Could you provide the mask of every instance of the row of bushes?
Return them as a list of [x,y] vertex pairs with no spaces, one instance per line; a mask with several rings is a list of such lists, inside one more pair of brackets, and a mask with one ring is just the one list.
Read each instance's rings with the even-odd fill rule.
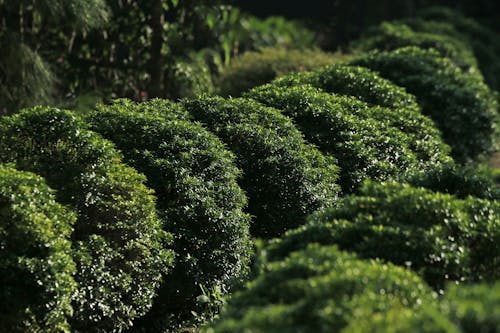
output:
[[[246,92],[243,98],[226,98],[204,95],[174,103],[160,99],[138,104],[122,99],[100,107],[82,118],[69,111],[40,106],[0,120],[0,212],[10,224],[1,225],[2,241],[0,266],[5,304],[0,326],[4,331],[121,331],[132,328],[136,332],[163,331],[207,309],[199,305],[199,294],[211,289],[226,294],[247,276],[252,258],[251,236],[269,238],[283,235],[283,239],[272,241],[256,259],[255,279],[233,298],[227,312],[214,327],[215,331],[361,331],[373,322],[382,330],[387,322],[403,329],[416,328],[449,332],[473,325],[490,325],[457,310],[469,295],[460,295],[455,303],[438,302],[424,281],[441,293],[447,281],[470,282],[499,279],[499,187],[488,173],[457,165],[449,155],[462,162],[475,158],[492,147],[497,103],[479,75],[464,71],[436,51],[408,47],[360,56],[343,64],[330,66],[307,73],[292,74]],[[368,179],[377,181],[398,180],[412,185],[363,183]],[[445,316],[437,313],[444,303],[449,309]],[[306,217],[316,211],[306,226]],[[339,200],[340,196],[357,193]]]
[[219,319],[203,332],[343,332],[347,333],[362,332],[435,332],[451,333],[496,332],[499,326],[498,309],[500,305],[500,283],[463,286],[450,286],[444,298],[437,299],[420,278],[413,273],[403,268],[373,260],[369,261],[360,260],[354,255],[339,251],[335,246],[322,246],[311,244],[304,249],[292,252],[280,261],[272,261],[264,264],[265,273],[246,285],[246,289],[235,294],[229,301],[229,306]]
[[[497,309],[500,305],[499,271],[500,213],[498,184],[489,171],[455,164],[448,155],[450,151],[444,141],[450,145],[453,158],[459,162],[471,161],[495,148],[498,117],[496,96],[484,83],[474,56],[480,49],[459,31],[466,19],[461,18],[451,24],[431,22],[441,34],[419,27],[425,21],[418,19],[382,24],[354,45],[357,50],[379,49],[366,55],[359,55],[347,62],[306,73],[289,75],[265,85],[256,87],[243,95],[275,108],[294,120],[306,139],[317,145],[324,154],[335,156],[340,167],[340,183],[344,193],[355,193],[338,201],[335,206],[311,215],[307,224],[263,245],[257,255],[252,280],[232,296],[222,316],[203,331],[212,332],[496,332],[500,326]],[[401,182],[376,183],[365,179],[383,180],[392,178]],[[440,14],[439,9],[427,11],[425,15]]]

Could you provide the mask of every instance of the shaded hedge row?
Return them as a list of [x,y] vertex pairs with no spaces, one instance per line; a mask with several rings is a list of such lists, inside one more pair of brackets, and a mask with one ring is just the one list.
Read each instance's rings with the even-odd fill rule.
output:
[[[364,331],[473,332],[495,329],[499,325],[498,314],[491,309],[499,306],[498,284],[465,287],[464,283],[497,281],[500,274],[500,219],[499,186],[489,171],[455,163],[472,161],[494,148],[498,121],[496,95],[482,82],[473,53],[480,52],[465,35],[465,23],[449,19],[451,23],[428,23],[442,34],[432,34],[421,19],[387,23],[373,29],[357,46],[363,49],[380,49],[345,62],[298,74],[294,73],[257,87],[290,70],[308,69],[318,64],[310,52],[310,62],[294,61],[283,72],[258,60],[228,79],[228,89],[248,90],[241,99],[203,95],[176,102],[158,100],[138,104],[123,99],[104,105],[82,118],[69,111],[40,106],[0,120],[0,269],[2,273],[0,331],[146,332],[175,330],[181,324],[214,315],[211,301],[239,287],[248,276],[253,279],[230,300],[228,308],[208,331],[291,332]],[[269,242],[253,257],[251,237],[283,237]],[[253,81],[254,68],[262,67],[265,74]],[[461,283],[460,287],[447,287],[447,282]],[[257,263],[248,275],[250,262]],[[328,54],[318,58],[332,60]]]
[[78,290],[72,301],[74,313],[71,322],[72,329],[88,331],[109,330],[120,327],[127,327],[130,319],[145,314],[149,308],[163,272],[167,272],[172,263],[172,252],[163,245],[171,243],[171,235],[162,231],[155,210],[154,198],[151,191],[144,184],[146,178],[122,163],[120,154],[110,142],[88,130],[86,125],[71,112],[51,108],[35,107],[12,116],[0,118],[0,163],[11,163],[18,169],[37,173],[45,178],[49,186],[55,190],[57,201],[67,205],[77,213],[77,217],[71,239],[73,256],[77,266],[75,279],[78,284]]
[[[160,100],[137,104],[123,99],[108,106],[101,105],[88,118],[91,128],[113,142],[123,152],[125,161],[147,177],[147,185],[155,190],[158,211],[164,230],[174,235],[173,248],[176,254],[175,265],[172,271],[165,274],[153,306],[146,317],[135,323],[134,327],[140,326],[161,328],[190,316],[190,311],[198,311],[196,297],[201,294],[200,285],[210,290],[214,288],[227,291],[231,281],[242,277],[247,270],[251,249],[248,230],[250,217],[242,211],[246,205],[246,198],[236,181],[241,174],[234,164],[235,158],[216,137],[197,124],[182,120],[169,120],[162,117],[159,111],[173,106]],[[175,318],[167,317],[175,314]]]
[[4,332],[33,332],[37,331],[52,332],[69,330],[68,318],[72,312],[71,301],[77,286],[73,278],[75,271],[75,264],[69,253],[71,245],[70,238],[76,218],[74,214],[55,202],[53,193],[42,178],[31,173],[19,171],[7,166],[0,165],[0,233],[0,296],[2,300],[0,307],[0,330]]

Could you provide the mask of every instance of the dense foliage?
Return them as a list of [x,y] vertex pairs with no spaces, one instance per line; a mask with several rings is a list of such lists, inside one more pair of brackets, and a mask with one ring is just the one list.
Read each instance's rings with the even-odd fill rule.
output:
[[408,135],[410,139],[409,143],[411,148],[420,160],[432,163],[441,163],[449,160],[448,154],[449,149],[442,141],[440,133],[436,128],[432,120],[421,114],[420,109],[413,95],[407,93],[404,88],[399,87],[369,70],[364,68],[344,65],[334,65],[303,74],[294,74],[286,76],[273,82],[277,86],[295,86],[309,84],[326,92],[342,95],[352,96],[371,105],[389,108],[392,112],[376,107],[367,109],[366,116],[372,118],[380,123],[384,123],[403,132]]
[[475,197],[492,200],[500,200],[500,186],[497,182],[492,171],[484,168],[480,168],[472,166],[462,166],[451,163],[447,163],[428,170],[418,170],[406,178],[407,182],[415,186],[424,187],[433,191],[446,193],[454,195],[460,198],[465,198],[470,195]]
[[100,26],[107,20],[108,14],[105,0],[28,0],[16,1],[0,0],[0,45],[4,46],[0,58],[0,113],[12,113],[21,107],[53,102],[56,98],[55,94],[57,83],[53,67],[45,56],[38,51],[43,46],[43,39],[50,30],[58,26],[58,33],[62,36],[69,39],[71,34],[76,34],[83,31]]
[[334,204],[338,193],[338,169],[334,159],[324,156],[313,146],[306,143],[301,134],[289,119],[280,114],[277,110],[266,107],[254,101],[243,99],[225,99],[218,97],[201,96],[197,99],[185,101],[183,105],[190,114],[192,118],[203,123],[224,141],[237,157],[237,163],[244,173],[240,183],[241,187],[246,191],[249,201],[248,212],[255,217],[251,229],[253,236],[270,237],[279,235],[285,231],[303,223],[305,216],[317,209]]
[[159,100],[138,104],[125,100],[119,100],[108,106],[101,105],[89,118],[93,129],[115,143],[121,150],[127,163],[146,175],[148,185],[156,191],[158,215],[163,219],[163,229],[174,235],[174,249],[177,255],[174,269],[165,276],[153,307],[139,325],[159,326],[171,316],[190,315],[191,311],[201,312],[196,306],[196,296],[201,294],[200,285],[209,290],[216,288],[226,292],[230,282],[245,273],[251,251],[249,236],[249,217],[241,211],[246,205],[246,198],[236,182],[240,172],[234,165],[234,157],[217,138],[199,125],[182,120],[166,120],[160,114],[161,110],[169,109],[170,105]]
[[[426,20],[423,22],[417,20],[409,21],[408,24],[412,24],[413,28],[417,30],[427,31],[431,29],[435,33],[439,33],[463,39],[472,49],[477,60],[480,69],[485,78],[486,82],[495,90],[499,90],[500,86],[500,44],[496,33],[471,18],[466,17],[459,12],[446,7],[429,7],[418,12],[418,17]],[[441,28],[443,23],[447,23],[451,25],[455,31]],[[441,23],[441,27],[437,27],[435,23],[429,23],[429,21],[437,21]]]
[[421,32],[415,31],[406,24],[395,22],[385,22],[380,25],[372,28],[364,34],[362,38],[352,43],[352,48],[358,51],[369,51],[374,50],[389,51],[408,46],[415,46],[424,49],[435,49],[444,57],[450,58],[455,64],[465,71],[477,72],[477,62],[472,50],[468,43],[450,36],[427,32]]
[[351,323],[372,314],[383,313],[398,304],[408,309],[418,309],[422,304],[431,306],[435,301],[432,292],[418,276],[405,269],[375,261],[361,261],[354,255],[341,252],[334,246],[320,246],[313,244],[303,250],[292,253],[281,261],[266,263],[263,274],[247,284],[246,289],[237,293],[230,299],[227,310],[208,332],[339,332]]
[[461,332],[467,333],[484,332],[498,332],[500,328],[500,281],[490,284],[484,284],[456,286],[450,286],[446,293],[445,298],[442,303],[442,311],[448,315],[461,328]]
[[289,252],[306,247],[308,243],[336,244],[342,249],[356,252],[363,258],[380,258],[402,266],[409,266],[418,273],[433,287],[441,289],[446,281],[475,281],[484,279],[492,281],[499,278],[500,273],[499,269],[500,253],[496,245],[500,240],[500,203],[471,197],[461,200],[452,196],[396,183],[376,184],[367,182],[358,195],[345,198],[338,207],[313,216],[308,225],[287,233],[283,239],[276,240],[269,248],[269,256],[274,260],[285,257]]
[[315,68],[334,63],[337,56],[317,50],[293,50],[270,48],[266,48],[256,52],[247,52],[233,60],[223,71],[217,81],[217,91],[224,96],[239,96],[244,92],[252,88],[269,82],[278,77],[291,72],[304,71],[310,70]]
[[55,202],[53,192],[47,186],[42,178],[31,173],[18,171],[10,167],[0,165],[0,296],[2,300],[0,307],[0,332],[62,332],[69,331],[68,317],[72,314],[71,300],[77,286],[72,276],[75,272],[75,265],[70,255],[71,244],[69,240],[76,216]]
[[253,89],[247,96],[254,98],[262,103],[279,109],[286,115],[292,118],[307,139],[318,146],[322,151],[335,157],[340,168],[340,178],[339,182],[344,192],[349,193],[356,189],[362,181],[368,178],[381,180],[394,179],[405,173],[409,170],[418,166],[425,169],[425,162],[418,163],[417,158],[411,148],[413,139],[398,128],[374,118],[372,114],[391,113],[389,109],[378,107],[373,108],[351,96],[342,96],[321,92],[317,89],[306,85],[299,85],[291,87],[277,87],[270,84]]
[[467,75],[448,59],[440,57],[436,51],[430,50],[423,50],[416,47],[407,47],[389,52],[375,52],[360,57],[351,63],[357,65],[364,66],[377,71],[383,76],[406,88],[411,93],[415,95],[422,108],[422,112],[432,118],[442,132],[444,140],[452,147],[452,155],[458,160],[462,162],[476,158],[492,149],[496,127],[497,110],[498,106],[495,96],[483,82],[476,76]]
[[72,236],[72,248],[77,268],[75,279],[78,284],[78,291],[73,300],[74,314],[71,322],[73,330],[90,332],[124,328],[130,325],[131,319],[143,315],[149,309],[162,272],[168,269],[172,261],[172,252],[164,249],[164,243],[170,242],[170,235],[163,232],[156,214],[152,191],[144,186],[145,177],[121,162],[121,156],[110,142],[88,130],[83,122],[70,112],[48,107],[38,107],[22,111],[18,114],[0,119],[0,159],[2,163],[11,162],[20,170],[35,172],[46,178],[48,185],[56,191],[56,199],[76,210],[77,218]]

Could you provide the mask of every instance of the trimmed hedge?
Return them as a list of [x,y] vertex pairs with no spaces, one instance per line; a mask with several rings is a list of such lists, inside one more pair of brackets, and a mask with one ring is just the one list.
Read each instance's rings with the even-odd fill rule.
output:
[[268,248],[268,255],[273,261],[283,258],[291,252],[306,247],[308,243],[335,244],[344,250],[354,251],[364,258],[380,258],[402,266],[409,266],[425,279],[432,286],[438,289],[443,287],[446,281],[460,281],[493,280],[500,278],[500,253],[497,248],[500,241],[500,202],[484,200],[471,197],[461,200],[447,194],[436,193],[422,188],[416,188],[392,182],[381,184],[367,182],[361,190],[359,195],[345,198],[338,207],[312,216],[309,224],[286,234],[283,238],[273,241]]
[[[446,7],[428,7],[418,12],[418,17],[427,21],[436,21],[451,24],[456,31],[462,36],[463,41],[468,43],[473,50],[474,54],[477,59],[480,69],[485,78],[485,80],[492,89],[500,90],[500,44],[497,34],[473,19],[465,17],[462,13]],[[420,25],[418,28],[417,24],[412,25],[414,29],[431,29],[435,32],[451,35],[449,29],[446,30],[442,29],[437,30],[438,27],[434,24],[429,27]]]
[[[440,132],[436,128],[434,122],[426,116],[422,115],[419,107],[414,96],[409,94],[403,89],[366,68],[342,65],[333,65],[308,73],[288,75],[273,82],[273,85],[281,87],[300,86],[308,84],[327,92],[340,95],[352,96],[373,106],[385,107],[390,110],[373,107],[366,110],[366,119],[371,118],[380,123],[385,123],[394,128],[399,129],[410,137],[410,146],[420,161],[427,161],[431,164],[438,164],[451,161],[449,155],[449,147],[443,143]],[[357,115],[363,115],[358,110]]]
[[84,123],[71,112],[48,107],[36,107],[19,112],[15,116],[0,118],[0,162],[13,162],[18,169],[35,172],[46,178],[48,185],[57,191],[56,200],[75,209],[78,216],[72,237],[74,258],[78,268],[75,279],[79,285],[78,293],[74,296],[73,304],[75,312],[71,322],[72,330],[90,332],[118,330],[128,327],[131,320],[144,314],[150,307],[162,273],[168,269],[172,261],[172,252],[164,249],[171,237],[162,231],[160,222],[155,213],[155,204],[152,192],[144,184],[146,178],[121,162],[121,156],[111,143],[87,129]]
[[370,314],[384,313],[399,303],[407,309],[417,309],[424,305],[432,306],[435,302],[433,293],[420,278],[408,270],[388,264],[383,264],[377,261],[361,261],[354,255],[338,251],[335,246],[320,246],[313,244],[304,250],[292,253],[282,261],[273,262],[265,264],[264,273],[248,283],[246,289],[233,295],[226,310],[207,332],[339,332],[350,324]]
[[346,328],[342,330],[342,333],[364,333],[368,332],[375,333],[459,333],[461,332],[455,324],[450,321],[445,315],[439,312],[439,308],[435,306],[423,306],[418,309],[409,309],[397,304],[396,306],[382,313],[376,313],[370,314],[351,322]]
[[[391,113],[391,110],[378,107],[373,108],[351,96],[342,96],[325,93],[308,85],[301,85],[289,87],[279,87],[269,84],[252,89],[246,96],[253,98],[264,104],[280,109],[285,115],[293,119],[308,140],[318,146],[323,152],[333,155],[337,160],[341,170],[339,183],[345,193],[349,193],[357,189],[364,179],[368,178],[381,180],[394,179],[405,173],[418,165],[417,158],[410,147],[414,140],[394,126],[373,118],[371,114],[380,113]],[[426,168],[422,162],[421,167]]]
[[478,168],[473,166],[462,166],[451,163],[447,163],[432,169],[426,170],[418,170],[407,177],[406,181],[414,186],[424,187],[433,191],[451,194],[463,199],[470,195],[479,198],[491,200],[500,200],[500,187],[492,171],[487,169]]
[[458,161],[463,162],[476,158],[492,149],[495,132],[497,112],[497,103],[494,95],[484,83],[477,77],[464,74],[461,70],[448,59],[440,57],[439,52],[432,50],[424,50],[414,47],[408,47],[389,52],[374,52],[361,57],[353,61],[352,64],[367,67],[378,72],[384,77],[393,81],[397,84],[407,88],[409,92],[416,96],[424,114],[430,115],[442,132],[444,141],[451,145],[453,155]]
[[446,35],[442,35],[437,32],[421,32],[415,31],[407,25],[401,22],[383,22],[383,23],[368,30],[362,38],[351,43],[351,48],[355,50],[364,52],[373,50],[386,51],[391,51],[402,47],[411,46],[415,46],[424,49],[434,49],[439,52],[441,56],[449,58],[459,67],[465,71],[469,71],[478,75],[477,62],[473,52],[468,43],[453,37]]
[[419,106],[415,97],[407,92],[405,88],[399,87],[392,82],[383,78],[375,72],[363,67],[348,65],[343,63],[324,67],[310,72],[295,74],[291,74],[275,80],[273,84],[280,86],[286,86],[306,84],[306,83],[330,93],[353,96],[370,104],[390,108],[395,110],[400,109],[404,110],[409,109],[415,111],[419,110]]
[[47,186],[42,178],[31,173],[18,171],[12,168],[0,165],[0,298],[0,332],[65,332],[70,330],[67,320],[72,314],[71,300],[77,286],[73,278],[75,271],[75,264],[70,255],[71,242],[69,242],[76,216],[55,202],[53,192]]
[[460,332],[469,333],[487,333],[500,331],[500,281],[492,284],[486,284],[451,286],[446,292],[444,300],[442,302],[442,311],[448,315],[461,328]]
[[249,89],[269,82],[276,78],[291,72],[297,72],[310,70],[314,68],[334,63],[340,57],[331,54],[325,53],[319,50],[291,50],[282,48],[265,48],[257,52],[246,52],[232,61],[222,72],[216,82],[216,91],[223,96],[230,96],[237,97]]
[[247,271],[251,247],[249,236],[249,216],[242,212],[246,204],[246,197],[236,182],[240,172],[233,163],[235,158],[215,136],[204,129],[201,125],[182,120],[168,120],[159,115],[159,111],[171,108],[171,103],[160,100],[137,104],[126,100],[119,100],[108,106],[102,105],[89,117],[91,128],[113,142],[124,153],[124,161],[146,175],[148,186],[156,191],[158,215],[162,217],[164,230],[174,235],[174,249],[177,255],[174,269],[165,277],[153,307],[145,318],[141,319],[135,326],[159,326],[171,316],[185,317],[191,315],[191,311],[202,312],[196,306],[196,297],[201,294],[200,285],[209,290],[216,288],[226,292],[231,281],[238,278]]
[[318,209],[334,204],[338,196],[338,168],[334,159],[323,155],[313,146],[306,143],[301,134],[290,120],[274,109],[266,107],[254,101],[245,99],[224,99],[220,97],[201,96],[197,99],[184,101],[183,105],[193,119],[200,121],[221,138],[236,155],[238,166],[244,171],[240,184],[249,197],[249,213],[255,216],[251,229],[252,235],[267,238],[280,235],[285,231],[302,224],[308,214]]

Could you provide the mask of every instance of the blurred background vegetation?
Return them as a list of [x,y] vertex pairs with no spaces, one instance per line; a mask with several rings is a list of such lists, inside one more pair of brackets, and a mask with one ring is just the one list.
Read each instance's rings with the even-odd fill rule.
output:
[[[236,70],[254,63],[260,66],[257,70],[267,81],[286,72],[311,69],[306,59],[318,59],[320,66],[339,58],[349,43],[369,27],[383,21],[417,16],[422,8],[431,5],[445,5],[476,19],[487,32],[499,29],[500,4],[490,0],[431,1],[427,0],[311,0],[305,4],[286,1],[196,0],[160,0],[148,1],[126,0],[28,0],[14,1],[0,0],[0,42],[3,47],[0,56],[0,112],[12,113],[23,107],[40,104],[49,104],[86,110],[97,102],[125,96],[140,101],[155,97],[176,99],[206,92],[233,93],[227,81]],[[301,56],[291,53],[292,61],[282,64],[286,50],[306,50],[319,51],[314,55]],[[237,57],[248,51],[253,51],[241,60]]]

